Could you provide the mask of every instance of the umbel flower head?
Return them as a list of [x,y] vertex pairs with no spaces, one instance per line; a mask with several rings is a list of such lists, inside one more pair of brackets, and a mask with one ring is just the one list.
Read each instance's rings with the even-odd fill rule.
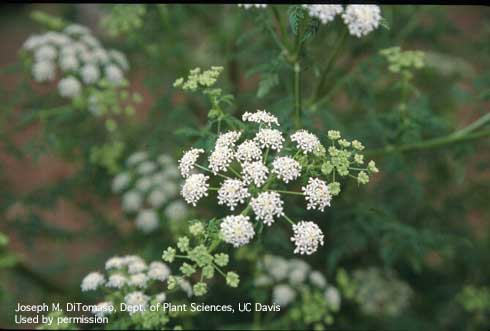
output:
[[[155,300],[160,302],[166,299],[166,293],[162,291],[168,279],[172,277],[170,268],[165,263],[158,261],[154,261],[148,264],[139,256],[135,255],[128,255],[124,256],[115,256],[107,260],[105,264],[106,274],[99,272],[92,272],[85,276],[81,283],[81,287],[82,291],[95,291],[101,289],[109,293],[110,299],[119,298],[132,308],[127,310],[129,314],[132,314],[144,312],[149,302]],[[192,289],[188,292],[192,296]]]
[[192,170],[192,164],[203,151],[193,150],[180,163],[178,168],[174,159],[168,155],[164,154],[154,157],[145,151],[137,151],[130,155],[125,162],[125,168],[112,179],[112,192],[122,195],[122,207],[129,217],[134,218],[136,228],[144,233],[150,233],[158,229],[160,225],[160,218],[164,216],[171,220],[181,220],[187,216],[188,211],[183,202],[178,197],[180,180],[179,179],[179,168],[182,174],[189,174]]
[[379,6],[375,5],[347,5],[344,10],[343,5],[333,4],[326,5],[303,5],[308,12],[309,16],[317,18],[324,24],[326,24],[334,20],[337,15],[341,15],[342,18],[348,29],[350,34],[359,38],[368,34],[378,28],[381,22],[381,10]]
[[[293,132],[286,140],[282,132],[272,126],[279,127],[279,120],[273,115],[263,110],[259,110],[255,113],[247,112],[241,117],[246,127],[240,131],[229,131],[218,134],[215,145],[210,151],[192,148],[184,153],[179,163],[181,175],[186,179],[181,188],[181,194],[187,203],[196,206],[202,198],[208,196],[210,192],[216,193],[217,204],[227,207],[230,211],[241,210],[240,214],[227,216],[222,219],[220,229],[222,239],[236,247],[247,244],[253,239],[260,223],[270,226],[278,220],[283,219],[293,226],[291,240],[296,247],[295,254],[312,254],[322,245],[324,236],[319,226],[312,221],[302,221],[297,224],[287,216],[284,201],[286,195],[303,197],[304,208],[324,212],[326,207],[330,207],[332,198],[340,193],[340,184],[334,179],[356,172],[359,183],[367,183],[369,175],[378,170],[372,162],[364,169],[359,168],[363,157],[357,152],[365,148],[357,141],[349,142],[342,138],[338,131],[329,131],[327,138],[331,141],[328,150],[323,146],[318,136],[304,129]],[[300,192],[287,190],[288,185],[302,188]],[[209,154],[208,158],[199,156]]]
[[51,82],[58,79],[58,92],[61,97],[71,99],[76,98],[84,94],[88,94],[87,99],[91,96],[96,97],[97,90],[105,88],[104,84],[114,87],[122,86],[125,82],[125,72],[130,68],[125,55],[116,50],[104,48],[98,40],[94,37],[89,29],[79,25],[73,24],[67,26],[61,31],[50,31],[43,34],[32,35],[23,44],[22,51],[27,53],[33,59],[31,70],[33,79],[39,83]]

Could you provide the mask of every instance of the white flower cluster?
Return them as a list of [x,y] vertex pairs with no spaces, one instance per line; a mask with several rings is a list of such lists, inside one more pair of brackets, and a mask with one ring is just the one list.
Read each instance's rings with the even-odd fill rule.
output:
[[367,315],[380,316],[394,316],[398,315],[409,305],[413,292],[409,285],[404,281],[399,279],[393,271],[384,271],[374,267],[358,270],[353,273],[353,281],[356,287],[356,291],[354,294],[356,300],[360,305],[361,310]]
[[[302,192],[294,192],[275,189],[300,178],[302,169],[301,162],[309,153],[324,149],[316,135],[304,130],[295,131],[290,137],[290,149],[283,148],[286,142],[281,131],[272,128],[272,125],[279,126],[278,120],[274,115],[259,109],[256,113],[244,113],[242,121],[256,123],[259,127],[254,137],[245,139],[245,133],[238,131],[231,131],[219,134],[214,148],[210,153],[207,164],[201,163],[199,159],[206,150],[193,148],[184,153],[179,163],[179,170],[185,181],[181,189],[181,194],[185,201],[194,206],[211,191],[216,191],[218,204],[226,206],[229,210],[234,211],[241,205],[246,205],[245,214],[225,217],[222,223],[221,232],[223,240],[237,247],[248,243],[255,234],[254,226],[246,215],[250,208],[255,215],[255,219],[269,226],[277,219],[283,217],[292,222],[285,214],[282,193],[304,196],[308,209],[324,210],[325,206],[330,206],[331,196],[327,183],[318,178],[310,178],[307,185],[302,188]],[[295,254],[312,254],[323,242],[323,235],[319,227],[311,222],[302,222],[294,226],[294,235],[290,240],[296,244]],[[223,179],[217,187],[210,187],[211,174],[214,179]],[[285,150],[290,151],[296,149],[295,155],[277,155]],[[240,143],[240,137],[244,140]]]
[[34,80],[41,83],[56,80],[58,70],[61,76],[58,85],[58,93],[65,98],[73,98],[82,94],[83,85],[92,86],[103,79],[116,86],[121,85],[125,79],[124,72],[130,68],[125,55],[116,50],[104,48],[98,40],[93,36],[88,28],[75,24],[67,26],[62,32],[49,31],[43,34],[32,35],[24,42],[23,49],[29,52],[33,57],[32,73]]
[[[149,265],[140,257],[136,255],[127,255],[125,256],[114,256],[106,261],[105,266],[107,277],[100,272],[94,272],[90,273],[82,280],[81,287],[82,291],[94,291],[103,287],[107,290],[118,291],[125,294],[123,301],[128,305],[127,313],[132,314],[145,311],[150,301],[162,302],[166,300],[166,292],[159,292],[155,294],[150,294],[157,287],[163,288],[163,283],[168,279],[171,274],[171,270],[165,263],[158,261],[153,261]],[[110,301],[104,301],[98,304],[98,308],[92,312],[98,316],[104,316],[112,311],[103,308],[114,304]],[[183,289],[187,292],[191,285],[187,284],[180,284]]]
[[188,212],[186,204],[177,198],[179,189],[179,171],[175,162],[170,156],[163,154],[156,158],[151,158],[147,152],[143,151],[138,151],[129,156],[126,162],[126,169],[114,177],[112,184],[112,189],[114,193],[122,194],[122,206],[124,210],[132,215],[136,215],[135,222],[137,228],[145,233],[149,233],[155,230],[159,227],[159,219],[162,215],[171,220],[182,220],[187,216]]
[[341,302],[341,297],[339,292],[336,287],[328,283],[321,271],[313,270],[309,264],[302,260],[293,258],[288,260],[278,256],[266,254],[259,263],[259,273],[254,280],[255,286],[272,288],[272,302],[278,304],[282,307],[286,307],[296,299],[301,294],[303,287],[308,287],[313,290],[322,292],[330,310],[335,311],[339,310]]
[[267,6],[267,4],[238,4],[238,7],[241,7],[245,9],[258,8],[266,8]]
[[318,18],[323,24],[333,21],[337,15],[341,15],[344,22],[347,26],[351,35],[358,37],[364,36],[378,28],[381,21],[381,11],[379,6],[375,5],[347,5],[344,11],[343,5],[333,4],[329,4],[327,5],[303,5],[307,10],[310,16]]
[[307,8],[309,15],[317,18],[324,24],[334,20],[335,16],[342,13],[343,9],[342,5],[332,4],[326,5],[302,5]]
[[309,255],[317,251],[319,245],[323,246],[324,242],[324,236],[321,230],[316,223],[304,221],[300,221],[300,222],[294,225],[293,226],[294,235],[290,239],[295,243],[296,247],[293,253],[305,254]]

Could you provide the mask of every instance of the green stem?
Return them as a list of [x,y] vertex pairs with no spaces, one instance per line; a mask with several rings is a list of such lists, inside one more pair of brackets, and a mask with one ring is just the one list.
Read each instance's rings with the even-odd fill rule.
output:
[[294,97],[295,119],[295,125],[296,129],[300,129],[302,125],[301,116],[302,118],[302,111],[301,88],[301,67],[298,59],[294,64],[293,71],[294,69],[294,83],[293,81],[294,87]]
[[[195,164],[196,167],[203,170],[213,174],[214,176],[214,172],[213,172],[209,169],[205,167],[198,164]],[[231,178],[225,175],[218,173],[216,175],[226,179],[231,179]]]
[[285,214],[284,213],[283,218],[286,219],[291,225],[295,225],[294,221],[293,221]]
[[282,190],[278,190],[272,189],[270,190],[278,193],[281,193],[295,195],[299,195],[303,196],[304,194],[301,192],[288,191]]
[[347,33],[347,29],[345,28],[340,35],[333,46],[333,50],[322,71],[320,76],[320,80],[308,104],[313,105],[319,100],[327,82],[327,78],[335,59],[336,59],[346,39]]
[[453,133],[452,136],[458,137],[461,136],[465,135],[479,128],[484,125],[488,122],[490,122],[490,112],[480,117],[480,118],[469,125]]
[[455,135],[453,134],[439,138],[431,139],[422,142],[397,146],[393,146],[389,145],[383,148],[382,148],[364,152],[366,156],[384,155],[388,154],[408,152],[416,150],[422,150],[436,148],[446,145],[454,143],[459,143],[478,139],[490,136],[490,130],[482,130],[482,131],[474,133],[461,136],[462,135]]
[[235,169],[230,166],[230,168],[229,168],[233,174],[235,174],[237,177],[241,178],[240,172],[239,174]]

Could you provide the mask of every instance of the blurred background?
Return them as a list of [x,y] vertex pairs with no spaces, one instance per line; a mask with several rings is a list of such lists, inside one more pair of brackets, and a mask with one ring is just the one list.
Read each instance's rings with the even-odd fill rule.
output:
[[[339,266],[349,271],[372,266],[392,270],[414,291],[409,307],[400,316],[367,315],[351,304],[342,308],[333,327],[354,329],[381,328],[401,329],[482,330],[489,328],[490,280],[490,158],[487,120],[490,103],[490,8],[475,6],[382,6],[382,13],[390,29],[381,28],[363,39],[348,39],[319,95],[313,94],[320,72],[335,39],[337,23],[321,27],[307,48],[303,89],[305,97],[305,124],[320,133],[334,128],[365,143],[367,157],[375,159],[381,171],[366,187],[346,186],[326,219],[327,244],[322,253],[308,258],[308,262],[332,278]],[[80,280],[91,270],[101,269],[105,260],[115,254],[136,252],[157,259],[172,240],[172,234],[162,229],[149,235],[139,233],[121,209],[120,197],[111,192],[112,171],[91,160],[90,147],[107,138],[99,127],[82,128],[78,119],[40,120],[31,115],[53,101],[52,87],[33,84],[20,59],[19,52],[26,38],[44,29],[30,14],[39,11],[87,26],[104,44],[126,53],[132,68],[127,75],[130,91],[141,95],[142,101],[135,105],[135,116],[121,121],[118,139],[126,145],[118,160],[122,160],[138,149],[180,158],[182,151],[199,139],[199,130],[207,123],[208,105],[197,96],[184,95],[171,88],[173,81],[195,67],[222,65],[225,69],[219,86],[235,95],[234,115],[265,108],[286,123],[292,110],[288,69],[277,58],[279,51],[261,24],[271,17],[257,11],[240,9],[233,5],[168,5],[29,4],[23,5],[1,5],[0,36],[2,48],[0,55],[0,228],[2,245],[0,249],[0,327],[15,327],[12,310],[18,302],[29,303],[74,301],[93,302],[93,298],[80,292]],[[393,46],[425,52],[424,68],[413,69],[404,91],[400,73],[389,71],[387,59],[379,51]],[[222,315],[216,323],[199,317],[194,326],[221,327],[239,323],[232,316]],[[267,243],[271,252],[282,255],[281,236]],[[469,136],[453,139],[452,133],[476,123]],[[249,295],[245,286],[227,294],[245,298]],[[214,214],[207,205],[199,213],[206,217]],[[277,6],[287,20],[287,5]],[[210,300],[219,302],[219,288]],[[242,258],[242,269],[247,275],[246,258]]]

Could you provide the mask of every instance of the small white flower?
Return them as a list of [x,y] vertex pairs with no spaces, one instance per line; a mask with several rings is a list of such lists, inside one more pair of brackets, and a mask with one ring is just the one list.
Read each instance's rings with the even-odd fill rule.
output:
[[150,279],[162,281],[162,282],[166,280],[170,274],[170,270],[168,266],[164,263],[157,261],[153,261],[155,262],[150,263],[148,271],[148,276]]
[[239,131],[228,131],[228,132],[220,134],[217,140],[216,141],[216,147],[221,146],[232,148],[236,145],[235,144],[241,136],[241,132]]
[[228,206],[232,210],[234,210],[236,206],[240,203],[240,204],[244,203],[247,198],[251,196],[247,189],[245,183],[237,179],[226,179],[218,191],[218,205],[224,205]]
[[43,45],[35,51],[34,56],[35,60],[39,62],[44,61],[53,61],[55,60],[57,56],[57,52],[56,48],[50,45]]
[[176,220],[176,221],[185,219],[188,213],[188,209],[186,205],[180,200],[178,200],[171,203],[166,207],[164,212],[166,217],[171,220]]
[[130,212],[138,210],[141,206],[143,202],[143,199],[142,194],[136,191],[129,191],[123,195],[122,202],[122,206],[125,211]]
[[131,180],[131,177],[129,173],[125,172],[121,173],[114,177],[113,181],[112,182],[112,191],[116,193],[120,192],[127,188]]
[[88,99],[88,108],[89,112],[90,112],[97,117],[101,116],[102,114],[102,109],[99,104],[99,99],[96,94],[91,94]]
[[325,299],[329,306],[332,310],[337,311],[340,307],[341,301],[341,297],[339,292],[336,287],[330,286],[326,289],[326,290],[324,294]]
[[59,62],[60,67],[63,71],[76,70],[77,70],[79,66],[79,62],[76,56],[70,55],[66,56],[61,57]]
[[138,174],[143,175],[147,175],[154,172],[157,168],[157,166],[154,162],[150,161],[145,161],[138,165],[137,170],[136,170]]
[[115,256],[106,261],[106,262],[105,266],[106,270],[115,269],[119,269],[125,266],[125,259],[121,257],[117,256]]
[[79,96],[81,92],[81,85],[79,81],[75,78],[70,76],[65,78],[61,79],[58,84],[58,89],[60,96],[67,98],[73,98]]
[[123,275],[119,273],[117,273],[110,275],[107,283],[106,282],[106,287],[119,289],[123,287],[127,282],[127,278]]
[[105,67],[105,76],[108,81],[113,84],[117,86],[122,84],[124,77],[123,73],[120,68],[115,65],[109,65]]
[[124,300],[128,307],[129,314],[139,313],[143,312],[147,309],[148,305],[149,297],[141,292],[139,291],[135,291],[130,293],[125,296]]
[[290,181],[294,180],[300,176],[301,170],[301,165],[297,161],[290,157],[286,156],[280,157],[275,159],[272,164],[273,169],[272,172],[280,179],[287,183]]
[[147,286],[148,278],[146,274],[142,273],[138,273],[130,276],[129,283],[130,285],[141,288],[145,288]]
[[249,221],[249,217],[241,215],[236,215],[234,216],[228,216],[224,218],[220,225],[220,231],[224,241],[231,244],[235,247],[238,247],[249,243],[252,238],[254,237],[255,233],[253,226]]
[[113,49],[109,51],[109,56],[124,70],[128,70],[129,68],[129,63],[125,55],[119,51]]
[[90,47],[95,48],[96,48],[100,47],[100,43],[95,37],[90,34],[86,34],[80,37],[80,41],[84,43]]
[[92,64],[85,64],[81,69],[80,73],[82,78],[82,81],[86,84],[92,84],[99,80],[100,78],[100,71],[98,67],[96,65]]
[[312,284],[318,287],[323,288],[327,285],[326,280],[322,273],[321,273],[318,271],[312,271],[309,276],[309,279]]
[[275,192],[263,192],[258,195],[258,197],[251,200],[251,206],[258,220],[262,220],[266,225],[270,226],[274,221],[274,217],[279,217],[284,215],[283,208],[283,201],[282,201],[279,193]]
[[97,304],[95,309],[93,310],[92,311],[93,314],[101,318],[106,316],[112,313],[113,311],[113,303],[109,301],[105,301],[107,302],[101,302]]
[[267,4],[238,4],[238,7],[241,7],[245,9],[258,8],[266,8],[267,6]]
[[81,286],[81,290],[85,292],[86,291],[95,290],[100,286],[101,286],[105,283],[105,279],[103,275],[99,272],[90,272],[82,281]]
[[172,164],[168,164],[165,166],[165,170],[163,172],[164,176],[168,179],[176,179],[180,178],[179,173],[179,171],[178,166],[177,168],[173,162]]
[[167,196],[171,198],[175,197],[178,193],[179,189],[177,184],[173,181],[165,180],[160,186],[163,191]]
[[35,63],[32,68],[32,74],[34,78],[35,81],[39,82],[43,82],[50,81],[54,80],[56,74],[56,70],[55,67],[51,61],[41,61]]
[[138,229],[145,233],[149,233],[153,231],[158,228],[159,224],[158,216],[156,212],[154,210],[150,209],[145,209],[147,210],[141,210],[138,215],[135,222]]
[[191,172],[194,168],[195,164],[199,158],[200,154],[204,153],[204,149],[199,149],[193,148],[191,149],[185,153],[179,161],[179,169],[181,174],[183,178],[187,178],[191,173]]
[[268,286],[272,285],[273,282],[271,278],[265,275],[260,275],[254,279],[254,285],[257,286]]
[[285,279],[287,275],[289,268],[288,262],[284,258],[277,256],[266,254],[263,259],[264,269],[277,281],[281,281]]
[[124,266],[127,266],[128,268],[134,264],[133,269],[137,273],[145,270],[146,269],[146,265],[144,260],[140,257],[136,255],[127,255],[123,257],[122,258]]
[[203,197],[208,195],[209,184],[206,182],[209,180],[209,176],[206,176],[202,174],[193,174],[187,178],[181,190],[181,194],[187,203],[191,204],[196,207],[197,202]]
[[301,221],[293,226],[294,235],[291,237],[291,241],[295,243],[296,247],[293,253],[305,254],[310,255],[317,250],[319,245],[323,246],[324,242],[324,236],[321,230],[318,225],[312,222]]
[[165,192],[161,189],[155,189],[150,192],[150,193],[147,198],[148,202],[151,206],[155,208],[159,208],[165,203],[169,200]]
[[310,16],[318,18],[323,24],[325,24],[329,22],[334,20],[335,16],[343,12],[343,8],[342,5],[328,4],[330,5],[302,5],[307,8],[308,11]]
[[32,50],[41,46],[45,41],[45,36],[43,35],[31,35],[33,36],[29,36],[27,40],[24,43],[22,47],[25,49],[30,50]]
[[233,150],[227,146],[217,145],[214,150],[211,154],[208,160],[209,162],[209,167],[215,175],[221,171],[226,172],[233,159],[234,155]]
[[159,293],[155,295],[155,299],[158,303],[162,303],[165,302],[167,297],[166,298],[166,293],[162,292],[160,293]]
[[57,32],[51,31],[44,34],[45,40],[45,42],[48,42],[53,44],[57,46],[63,46],[72,42],[72,39],[64,34]]
[[297,148],[301,149],[302,150],[304,154],[306,154],[313,151],[321,146],[320,142],[317,136],[303,129],[296,131],[295,133],[290,136],[291,140],[291,141],[296,142]]
[[253,182],[255,186],[259,187],[263,185],[267,180],[269,171],[267,167],[260,161],[250,162],[246,162],[242,164],[242,173],[244,182],[248,184]]
[[174,160],[173,159],[171,156],[165,154],[161,154],[160,156],[159,154],[157,161],[163,166],[168,166],[174,164]]
[[307,202],[307,209],[315,209],[319,210],[323,212],[325,207],[330,205],[331,200],[332,196],[328,187],[327,183],[317,178],[309,178],[308,185],[302,188]]
[[289,285],[281,284],[274,287],[272,295],[272,301],[282,307],[284,307],[288,305],[294,300],[296,296],[296,292]]
[[[101,48],[96,48],[98,49],[93,50],[93,56],[97,62],[98,62],[101,64],[106,64],[109,60],[109,56],[105,49]],[[116,65],[115,67],[120,71],[120,70]],[[120,72],[121,76],[122,78],[122,72]],[[108,66],[114,66],[112,64]],[[119,75],[119,73],[118,73],[114,75]],[[111,74],[107,75],[110,76],[110,75]],[[116,78],[118,77],[113,77]]]
[[280,151],[283,146],[284,139],[281,132],[279,130],[266,128],[264,129],[260,129],[258,133],[256,134],[255,141],[259,144],[261,148],[269,148],[276,151]]
[[289,276],[288,276],[290,284],[296,285],[304,283],[309,272],[311,268],[309,264],[302,260],[293,258],[288,261],[289,272]]
[[76,24],[72,24],[68,26],[62,31],[66,34],[71,35],[79,35],[90,34],[90,30],[87,28],[81,25]]
[[129,156],[126,162],[129,167],[134,166],[139,163],[147,159],[148,157],[148,153],[143,151],[133,153],[131,156]]
[[127,265],[128,265],[128,272],[131,274],[135,274],[140,273],[146,270],[147,266],[143,259],[137,256],[130,256],[128,257],[127,257],[129,261]]
[[260,124],[265,124],[269,127],[273,124],[279,127],[279,123],[277,117],[268,112],[267,112],[263,110],[258,110],[254,113],[246,112],[242,115],[242,119],[245,123],[246,121],[250,122],[254,122]]
[[366,35],[376,29],[379,25],[381,21],[381,11],[378,5],[348,5],[345,11],[342,15],[343,20],[348,27],[350,34],[359,37]]
[[186,293],[187,297],[191,297],[193,293],[192,287],[190,283],[184,279],[180,278],[178,280],[178,284],[181,289]]
[[153,183],[151,177],[147,176],[146,177],[142,177],[137,180],[135,184],[136,189],[144,193],[148,191],[153,185]]
[[235,156],[237,160],[241,162],[245,162],[258,161],[262,159],[262,152],[258,145],[252,140],[246,140],[238,146]]

